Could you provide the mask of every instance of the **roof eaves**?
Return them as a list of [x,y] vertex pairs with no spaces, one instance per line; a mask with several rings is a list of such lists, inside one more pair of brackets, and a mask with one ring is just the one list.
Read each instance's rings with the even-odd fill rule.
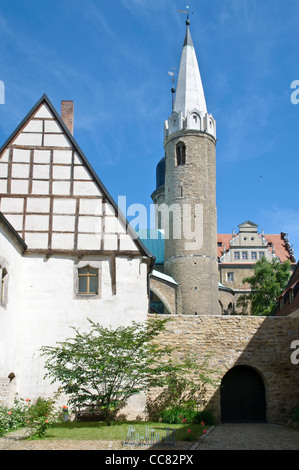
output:
[[0,212],[0,222],[6,229],[9,233],[16,241],[20,248],[23,254],[27,249],[27,246],[23,239],[20,236],[13,227],[3,214],[4,213]]

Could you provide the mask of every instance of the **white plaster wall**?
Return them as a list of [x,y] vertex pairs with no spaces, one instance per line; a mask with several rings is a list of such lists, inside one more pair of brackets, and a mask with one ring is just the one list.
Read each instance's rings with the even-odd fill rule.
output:
[[23,258],[20,251],[5,230],[0,225],[0,258],[5,261],[8,274],[7,285],[7,301],[6,305],[0,305],[0,377],[7,378],[10,373],[14,372],[13,367],[14,367],[18,352],[18,318],[20,310],[20,297],[16,294],[18,289],[22,282],[21,278]]
[[[12,371],[16,377],[16,393],[25,398],[35,399],[40,396],[48,397],[58,388],[58,384],[50,385],[50,381],[44,379],[44,359],[40,355],[40,348],[45,345],[55,345],[57,341],[62,341],[74,334],[70,326],[88,329],[88,318],[107,326],[127,325],[132,321],[146,321],[148,308],[147,293],[147,268],[140,258],[116,257],[116,295],[112,295],[110,257],[99,257],[93,260],[81,259],[79,265],[98,263],[101,267],[100,285],[101,293],[99,297],[84,298],[76,296],[74,286],[77,260],[65,257],[52,257],[48,259],[44,257],[18,256],[12,254],[11,259],[14,269],[10,282],[10,294],[8,310],[0,313],[0,335],[2,347],[0,351],[5,350],[5,357],[0,360],[0,377],[7,377]],[[137,413],[141,413],[145,402],[141,400],[142,406]],[[63,396],[61,403],[65,404]]]

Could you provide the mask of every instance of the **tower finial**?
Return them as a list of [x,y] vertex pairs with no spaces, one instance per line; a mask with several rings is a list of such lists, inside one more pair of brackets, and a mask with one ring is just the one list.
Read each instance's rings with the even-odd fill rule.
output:
[[[191,7],[187,6],[186,5],[186,10],[178,10],[178,13],[182,13],[187,15],[187,18],[185,24],[186,22],[186,26],[189,26],[190,25],[189,12],[189,8]],[[191,12],[192,14],[194,13],[192,12]]]

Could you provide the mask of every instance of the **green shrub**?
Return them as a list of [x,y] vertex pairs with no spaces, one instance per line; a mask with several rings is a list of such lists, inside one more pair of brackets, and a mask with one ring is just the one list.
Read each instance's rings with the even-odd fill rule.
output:
[[58,417],[58,413],[55,409],[55,401],[52,399],[48,399],[38,398],[34,404],[29,404],[26,415],[26,424],[30,429],[30,438],[41,438],[45,437],[48,429],[54,425],[57,421]]
[[214,425],[215,423],[215,419],[212,411],[207,409],[208,410],[205,410],[197,412],[194,418],[194,423],[199,424],[202,422],[203,422],[207,425]]
[[0,406],[0,436],[8,432],[15,430],[24,426],[26,422],[26,407],[23,401],[16,399],[13,407]]
[[6,433],[26,426],[29,430],[29,436],[32,438],[41,438],[45,436],[48,429],[50,427],[56,422],[58,417],[54,407],[55,403],[53,399],[46,399],[38,398],[33,405],[29,399],[24,400],[20,399],[16,399],[13,407],[0,406],[0,436]]
[[185,406],[173,406],[162,411],[159,416],[162,422],[172,424],[188,423],[192,423],[194,419],[198,412],[193,407]]

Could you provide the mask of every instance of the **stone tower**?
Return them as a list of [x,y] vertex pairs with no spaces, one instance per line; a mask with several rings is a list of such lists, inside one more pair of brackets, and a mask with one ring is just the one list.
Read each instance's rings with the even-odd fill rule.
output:
[[[202,82],[195,51],[189,27],[189,18],[186,23],[186,33],[182,51],[175,100],[172,113],[164,125],[164,139],[165,156],[157,166],[157,183],[161,172],[165,171],[165,185],[158,187],[152,196],[154,202],[160,205],[159,210],[161,217],[158,225],[165,230],[165,255],[164,272],[173,277],[179,285],[177,297],[177,313],[202,315],[217,314],[219,309],[218,288],[217,233],[216,190],[216,124],[212,115],[208,114]],[[165,170],[161,169],[165,160]]]

